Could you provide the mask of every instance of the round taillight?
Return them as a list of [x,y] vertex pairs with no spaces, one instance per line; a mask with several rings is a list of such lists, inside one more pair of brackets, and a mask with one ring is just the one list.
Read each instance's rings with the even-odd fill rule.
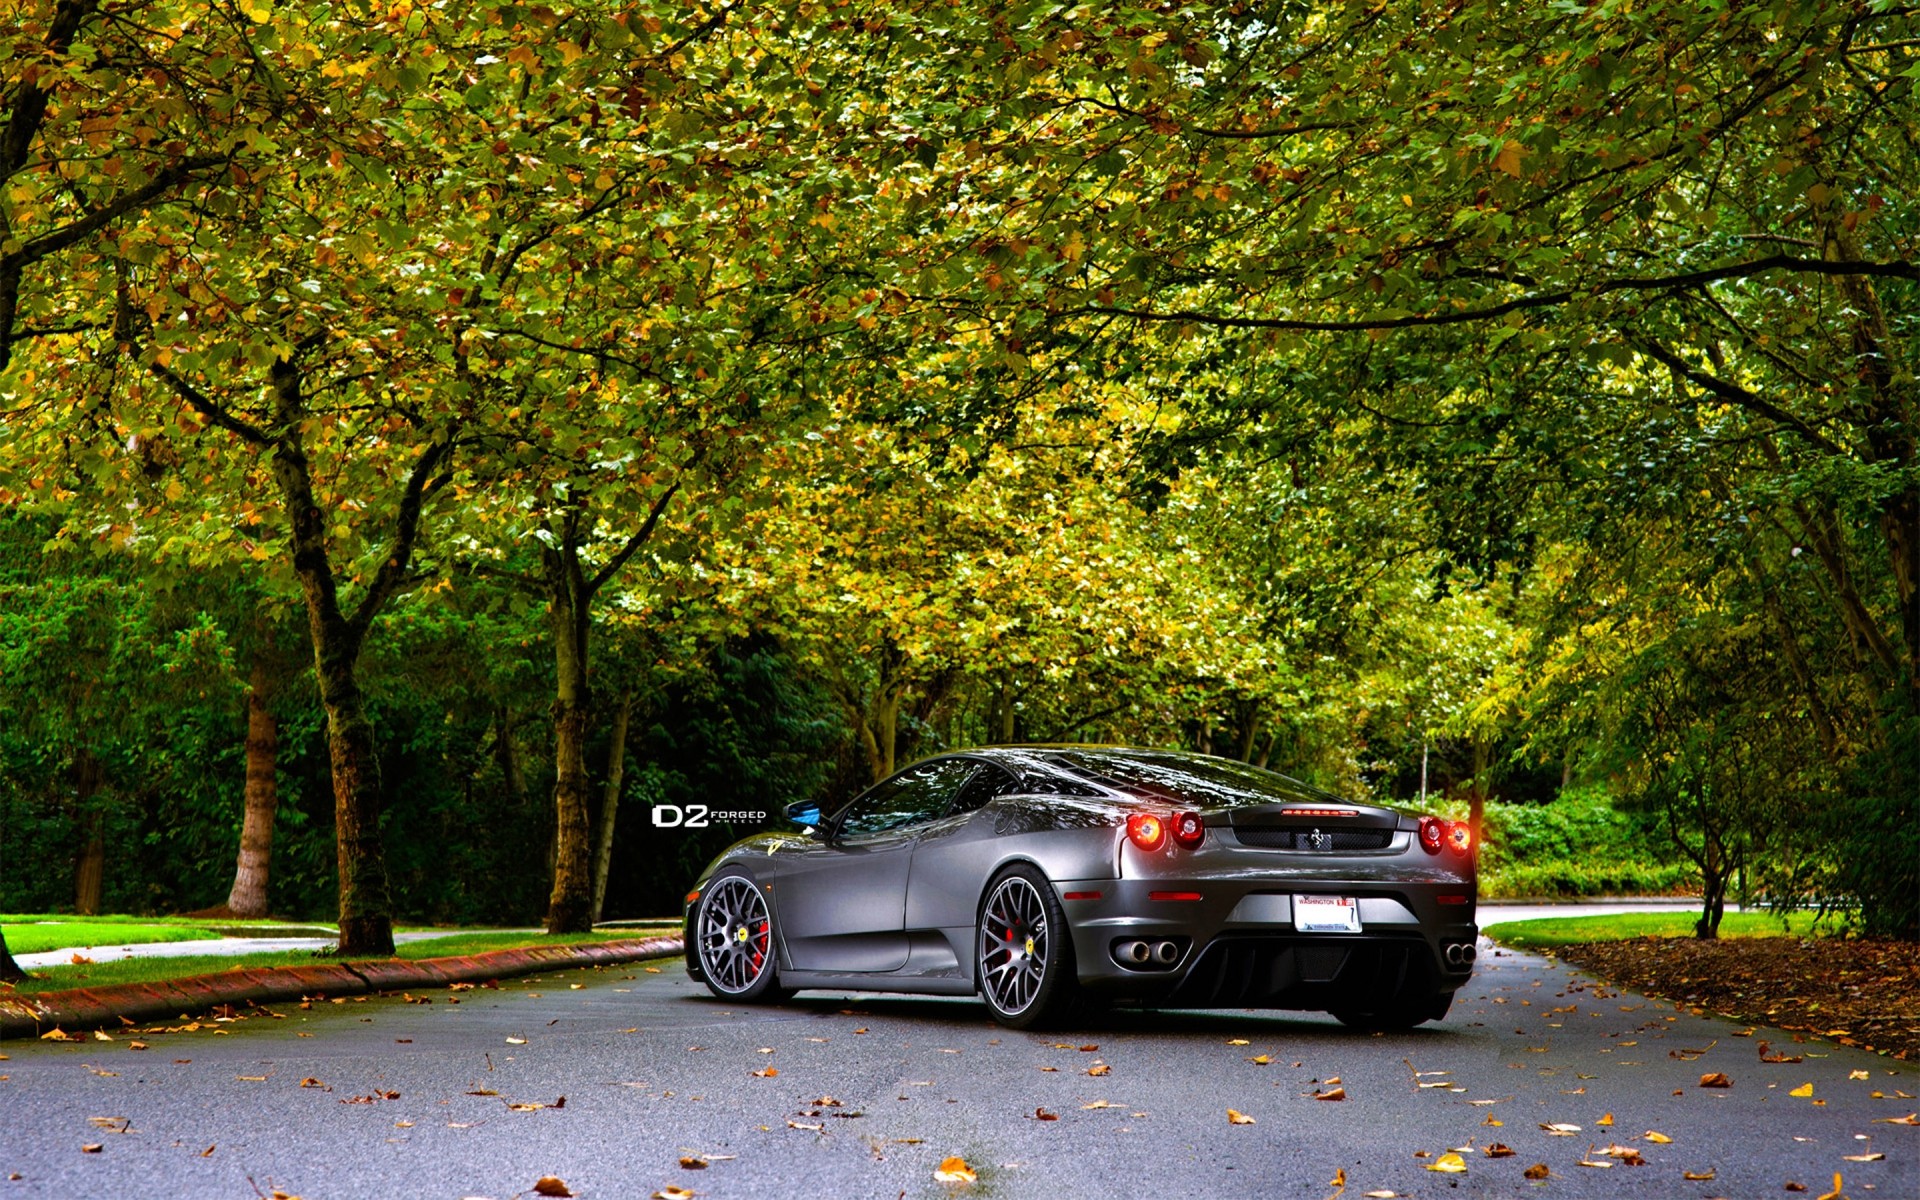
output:
[[1143,851],[1156,851],[1163,845],[1166,837],[1166,823],[1159,817],[1153,814],[1137,813],[1129,816],[1127,823],[1127,833],[1130,840]]
[[1446,839],[1446,823],[1432,817],[1422,817],[1419,822],[1418,831],[1420,844],[1425,851],[1431,854],[1439,854]]
[[1186,849],[1193,849],[1201,845],[1205,835],[1205,826],[1200,814],[1192,812],[1177,812],[1171,818],[1169,824],[1171,836],[1177,845]]
[[1455,855],[1464,857],[1472,847],[1473,838],[1470,825],[1465,822],[1453,822],[1447,824],[1446,835],[1446,843]]

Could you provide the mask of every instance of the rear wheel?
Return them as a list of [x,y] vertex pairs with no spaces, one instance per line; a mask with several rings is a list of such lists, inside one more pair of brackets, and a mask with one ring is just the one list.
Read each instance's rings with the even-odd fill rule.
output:
[[1072,945],[1063,910],[1050,882],[1034,867],[1018,863],[995,876],[987,888],[977,919],[976,977],[981,993],[996,1021],[1014,1029],[1036,1028],[1060,1019],[1072,1009],[1077,991]]
[[717,997],[744,1002],[774,1002],[790,997],[792,992],[779,988],[774,953],[774,918],[759,887],[743,872],[723,873],[709,882],[699,902],[693,924],[700,969],[708,987]]

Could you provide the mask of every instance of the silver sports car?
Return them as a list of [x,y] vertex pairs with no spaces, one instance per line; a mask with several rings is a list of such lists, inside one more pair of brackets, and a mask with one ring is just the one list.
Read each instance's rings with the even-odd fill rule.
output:
[[1476,868],[1472,833],[1466,825],[1344,799],[1245,763],[1190,753],[1088,746],[1032,746],[979,749],[918,761],[827,815],[806,804],[788,808],[799,830],[749,836],[714,859],[685,899],[688,972],[729,1001],[772,1001],[809,987],[981,996],[999,1022],[1019,1029],[1060,1021],[1080,1002],[1131,1002],[1164,1007],[1260,1007],[1325,1010],[1349,1025],[1404,1028],[1443,1016],[1475,959]]

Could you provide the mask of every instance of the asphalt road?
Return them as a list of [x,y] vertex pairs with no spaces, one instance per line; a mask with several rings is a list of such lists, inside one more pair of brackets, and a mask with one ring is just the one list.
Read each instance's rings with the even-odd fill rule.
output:
[[[1311,1014],[1127,1012],[1066,1033],[1027,1035],[993,1027],[976,1001],[808,994],[785,1008],[733,1010],[689,982],[677,964],[557,973],[469,991],[316,1003],[180,1032],[79,1043],[5,1043],[0,1068],[0,1197],[105,1197],[454,1197],[528,1195],[541,1175],[559,1176],[581,1197],[643,1197],[672,1184],[706,1197],[1330,1197],[1343,1171],[1346,1197],[1390,1190],[1400,1196],[1772,1197],[1798,1182],[1814,1200],[1842,1173],[1849,1197],[1920,1195],[1920,1128],[1879,1122],[1920,1108],[1920,1066],[1745,1027],[1604,989],[1539,956],[1492,952],[1484,945],[1478,973],[1445,1022],[1401,1035],[1367,1036]],[[933,1172],[948,1155],[961,1156],[980,1176],[971,1186],[936,1183]],[[1424,1169],[1458,1147],[1464,1175]],[[1803,1062],[1760,1063],[1761,1039]],[[1640,1152],[1644,1166],[1604,1155],[1610,1142]],[[1725,1072],[1731,1088],[1700,1088],[1705,1073]],[[1552,1174],[1533,1184],[1522,1173],[1539,1162]],[[1513,1157],[1483,1157],[1493,1141],[1513,1148]],[[1229,1106],[1255,1121],[1231,1125]],[[1346,1100],[1314,1099],[1338,1086]],[[1540,1126],[1579,1126],[1563,1137]]]

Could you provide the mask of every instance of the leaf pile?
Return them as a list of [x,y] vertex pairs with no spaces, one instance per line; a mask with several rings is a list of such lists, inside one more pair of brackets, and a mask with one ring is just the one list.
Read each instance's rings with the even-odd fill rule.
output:
[[1883,940],[1745,938],[1703,942],[1696,939],[1649,937],[1623,941],[1573,944],[1557,949],[1559,957],[1601,975],[1616,984],[1750,1022],[1831,1037],[1842,1044],[1885,1052],[1902,1059],[1920,1059],[1920,944]]

